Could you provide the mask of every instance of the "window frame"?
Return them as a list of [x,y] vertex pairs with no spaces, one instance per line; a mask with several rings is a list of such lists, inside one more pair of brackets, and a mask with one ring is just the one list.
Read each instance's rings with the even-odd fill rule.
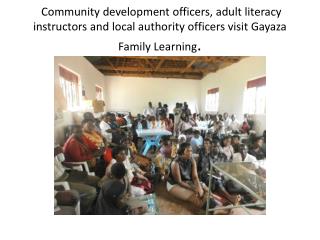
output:
[[[220,97],[219,92],[219,88],[211,88],[213,89],[208,89],[206,96],[205,108],[205,112],[218,112],[219,108],[219,103]],[[207,102],[211,100],[211,107],[207,107],[210,105],[210,103]],[[210,97],[212,97],[212,100],[207,99]]]
[[[244,103],[243,110],[244,108],[244,113],[256,115],[265,115],[266,113],[266,77],[264,76],[259,78],[258,78],[248,81],[247,80],[247,85],[245,90],[244,91]],[[264,91],[263,102],[262,100],[264,106],[260,106],[261,98],[259,91],[260,91],[262,90]],[[259,109],[263,109],[263,111],[258,111]],[[254,104],[251,103],[254,102]],[[248,99],[251,98],[253,99]]]
[[[99,100],[104,100],[104,94],[103,87],[99,86],[100,85],[95,85],[96,99]],[[101,90],[100,91],[100,95],[101,94],[100,98],[96,97],[98,96],[98,92],[97,89]]]
[[[59,68],[59,85],[66,100],[67,110],[68,111],[78,111],[81,107],[81,98],[82,94],[81,79],[79,74],[68,68],[64,66],[59,64],[58,66]],[[69,78],[64,76],[69,75]],[[71,103],[70,101],[71,98]]]

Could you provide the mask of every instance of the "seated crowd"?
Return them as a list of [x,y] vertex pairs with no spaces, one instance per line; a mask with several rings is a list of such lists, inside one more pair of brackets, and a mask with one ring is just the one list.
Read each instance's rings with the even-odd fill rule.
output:
[[[135,117],[129,113],[125,115],[108,112],[97,120],[91,112],[84,113],[81,125],[73,125],[63,146],[55,146],[54,157],[54,171],[55,182],[68,182],[70,187],[65,196],[73,201],[80,200],[80,214],[144,214],[147,210],[147,205],[143,202],[138,200],[138,197],[154,192],[154,186],[162,182],[166,183],[167,192],[178,199],[188,202],[200,210],[206,208],[208,202],[210,209],[221,205],[253,202],[257,199],[250,198],[241,187],[236,188],[230,179],[226,178],[216,170],[210,184],[209,172],[212,164],[223,162],[250,162],[258,169],[265,168],[266,148],[266,134],[260,137],[255,135],[253,130],[254,122],[249,115],[245,114],[243,123],[239,122],[233,113],[230,118],[228,113],[212,115],[191,114],[187,103],[177,103],[171,114],[168,110],[168,105],[160,102],[155,109],[150,101],[148,106],[143,112]],[[141,129],[163,129],[171,132],[172,136],[163,136],[161,140],[161,146],[151,148],[146,156],[139,154],[143,147],[143,140],[136,132]],[[55,201],[64,203],[61,191],[55,191]],[[216,210],[213,214],[227,214],[231,211],[222,211]],[[245,141],[241,140],[241,135],[248,135]],[[212,186],[209,197],[208,185]],[[85,171],[78,171],[81,165]],[[54,212],[61,215],[61,211]]]

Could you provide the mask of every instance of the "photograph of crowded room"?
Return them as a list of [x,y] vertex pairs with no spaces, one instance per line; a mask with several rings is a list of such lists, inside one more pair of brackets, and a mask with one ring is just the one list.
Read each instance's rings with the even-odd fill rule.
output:
[[84,56],[55,56],[54,61],[54,183],[54,215],[233,215],[266,215],[266,56]]

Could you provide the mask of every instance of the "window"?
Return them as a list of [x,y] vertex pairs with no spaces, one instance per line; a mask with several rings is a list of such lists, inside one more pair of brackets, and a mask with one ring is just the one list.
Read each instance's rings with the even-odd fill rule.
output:
[[96,99],[99,100],[103,100],[103,88],[97,85],[96,86]]
[[244,101],[244,113],[253,114],[265,114],[266,112],[266,77],[261,78],[250,81],[247,82],[247,89],[245,90]]
[[67,109],[69,110],[73,110],[79,107],[80,103],[79,94],[79,76],[70,71],[60,66],[59,65],[60,85],[67,102]]
[[205,110],[208,112],[216,112],[218,111],[219,101],[219,88],[212,88],[214,89],[209,89],[206,96],[206,105]]

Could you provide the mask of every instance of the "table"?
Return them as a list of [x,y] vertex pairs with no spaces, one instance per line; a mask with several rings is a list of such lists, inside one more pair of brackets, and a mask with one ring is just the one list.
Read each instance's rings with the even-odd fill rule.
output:
[[204,121],[197,121],[196,124],[197,122],[197,126],[192,128],[194,129],[192,130],[197,130],[202,131],[200,130],[207,131],[209,130],[208,126],[208,122]]
[[[207,206],[206,213],[219,209],[243,208],[245,210],[250,214],[247,207],[261,207],[266,208],[266,184],[265,171],[258,171],[253,163],[245,162],[238,163],[220,163],[212,164],[211,173],[214,168],[228,178],[232,180],[246,190],[246,191],[259,201],[255,202],[257,203],[242,204],[235,206],[217,207],[213,209],[209,209],[209,206]],[[209,186],[209,190],[211,190],[211,181],[212,175],[210,175]]]
[[136,132],[137,132],[137,136],[140,137],[144,138],[145,142],[145,143],[142,149],[141,153],[146,156],[147,153],[150,148],[150,147],[155,146],[159,147],[160,145],[160,141],[162,136],[170,136],[173,134],[169,131],[164,129],[137,129]]

